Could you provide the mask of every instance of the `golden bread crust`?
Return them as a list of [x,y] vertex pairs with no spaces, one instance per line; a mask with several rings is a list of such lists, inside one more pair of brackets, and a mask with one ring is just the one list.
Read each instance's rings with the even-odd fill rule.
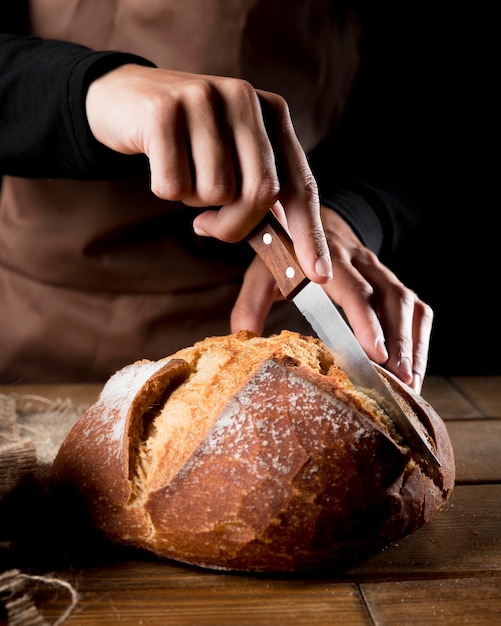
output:
[[379,407],[352,385],[321,341],[285,331],[268,339],[243,332],[223,337],[211,337],[158,362],[139,361],[116,373],[105,386],[97,403],[79,420],[61,448],[54,464],[54,481],[68,485],[81,494],[95,525],[114,541],[143,548],[165,557],[205,567],[251,571],[296,571],[326,565],[344,566],[431,522],[452,493],[455,475],[452,447],[444,423],[429,404],[395,378],[381,370],[408,415],[430,440],[443,468],[430,467],[404,445]]

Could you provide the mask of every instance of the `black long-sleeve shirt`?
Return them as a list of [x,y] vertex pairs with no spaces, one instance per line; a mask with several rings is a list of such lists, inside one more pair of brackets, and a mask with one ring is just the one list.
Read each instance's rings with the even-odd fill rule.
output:
[[76,44],[42,39],[26,34],[3,34],[0,38],[0,172],[5,175],[28,177],[58,177],[80,179],[101,179],[123,177],[146,167],[143,159],[119,155],[100,144],[91,133],[85,116],[84,101],[87,88],[93,79],[118,66],[132,62],[151,65],[147,60],[122,52],[96,52]]

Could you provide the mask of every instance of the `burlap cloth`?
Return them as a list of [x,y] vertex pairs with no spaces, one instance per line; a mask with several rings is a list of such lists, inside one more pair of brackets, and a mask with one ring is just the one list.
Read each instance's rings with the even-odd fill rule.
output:
[[[13,393],[0,395],[0,624],[31,626],[62,624],[78,602],[77,591],[64,579],[40,571],[40,562],[32,566],[26,554],[31,554],[36,563],[37,546],[48,541],[46,529],[52,524],[52,516],[49,482],[51,465],[60,446],[70,429],[87,407],[83,405],[76,406],[68,399],[49,400],[38,396]],[[43,604],[55,596],[64,608],[55,621],[47,622],[43,614]],[[26,565],[31,571],[23,571],[17,564]]]

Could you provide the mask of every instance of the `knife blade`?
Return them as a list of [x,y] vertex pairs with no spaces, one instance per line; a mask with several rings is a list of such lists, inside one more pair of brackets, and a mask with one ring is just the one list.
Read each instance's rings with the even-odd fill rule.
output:
[[417,430],[398,403],[392,392],[358,342],[352,330],[336,306],[327,295],[321,286],[310,281],[303,272],[296,257],[291,239],[286,231],[270,211],[263,221],[247,236],[247,241],[261,258],[272,273],[283,296],[294,303],[313,328],[318,337],[333,354],[337,362],[356,388],[375,400],[390,418],[397,430],[413,451],[419,452],[424,459],[439,468],[441,464],[422,434]]

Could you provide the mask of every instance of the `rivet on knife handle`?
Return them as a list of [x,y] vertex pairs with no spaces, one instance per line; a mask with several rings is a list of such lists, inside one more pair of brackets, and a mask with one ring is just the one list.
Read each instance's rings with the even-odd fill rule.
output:
[[296,258],[291,239],[279,222],[270,213],[246,239],[272,272],[283,296],[287,299],[291,299],[310,281],[303,272]]

